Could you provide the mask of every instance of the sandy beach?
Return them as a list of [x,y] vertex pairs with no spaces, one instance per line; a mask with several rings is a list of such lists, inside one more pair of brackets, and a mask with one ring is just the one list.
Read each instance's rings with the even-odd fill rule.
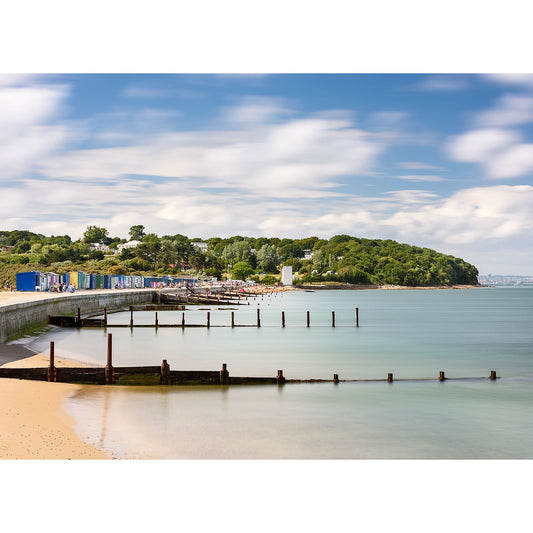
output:
[[[85,443],[78,437],[73,428],[73,421],[67,414],[62,404],[65,397],[77,390],[78,386],[64,383],[53,383],[12,379],[0,379],[0,459],[110,459],[104,453]],[[48,367],[48,358],[43,353],[6,364],[5,367]],[[56,360],[56,366],[80,365],[63,360]]]
[[[78,389],[78,385],[0,378],[0,459],[55,459],[59,460],[74,459],[111,459],[107,455],[82,441],[73,429],[73,421],[66,412],[63,406],[64,399]],[[47,367],[49,362],[47,354],[34,354],[21,343],[0,344],[0,363],[7,367]],[[1,291],[0,296],[0,306],[59,296],[54,293],[37,293],[5,292]],[[80,366],[80,364],[56,358],[56,366]]]

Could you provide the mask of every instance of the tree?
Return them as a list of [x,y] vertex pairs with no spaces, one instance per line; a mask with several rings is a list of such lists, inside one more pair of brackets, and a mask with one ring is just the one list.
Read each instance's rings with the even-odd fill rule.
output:
[[237,241],[231,244],[227,245],[224,249],[222,253],[222,259],[228,264],[235,264],[239,262],[244,262],[251,263],[252,256],[251,248],[248,241]]
[[254,272],[254,271],[250,264],[246,262],[237,262],[231,270],[231,274],[233,279],[244,280]]
[[161,239],[155,234],[148,234],[143,238],[143,242],[135,248],[135,252],[138,257],[147,261],[151,263],[154,269],[155,269],[158,262],[161,258],[162,252],[162,248]]
[[142,241],[144,236],[146,235],[145,228],[143,225],[135,225],[130,227],[129,232],[130,240]]
[[280,262],[280,255],[278,249],[275,245],[265,244],[258,250],[257,255],[257,260],[258,266],[262,269],[267,272],[278,272],[277,267]]
[[88,226],[86,230],[83,235],[83,241],[87,243],[106,243],[108,235],[108,230],[104,228],[95,226]]

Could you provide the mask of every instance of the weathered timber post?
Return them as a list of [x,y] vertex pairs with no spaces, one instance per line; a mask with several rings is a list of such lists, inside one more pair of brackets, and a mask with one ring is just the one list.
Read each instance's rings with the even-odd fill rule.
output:
[[220,372],[220,383],[221,385],[225,385],[229,384],[229,372],[227,369],[227,365],[228,364],[224,363]]
[[335,313],[336,312],[332,311],[332,327],[335,327]]
[[78,328],[81,327],[81,311],[79,306],[77,309],[77,326]]
[[307,327],[310,327],[310,313],[311,312],[307,311]]
[[50,359],[49,366],[47,372],[47,380],[50,382],[55,382],[57,379],[57,373],[54,362],[54,342],[50,340]]
[[114,375],[114,369],[112,365],[112,334],[108,334],[107,358],[107,364],[105,368],[105,384],[113,384],[115,380]]
[[445,373],[444,371],[440,371],[439,374],[439,379],[440,381],[444,381],[446,379],[445,377]]
[[338,374],[334,374],[333,379],[333,383],[338,384],[339,382],[339,378]]
[[356,326],[357,327],[359,327],[359,310],[357,307],[355,310]]
[[158,327],[159,323],[158,325],[158,314],[159,313],[155,312],[155,327]]
[[160,383],[168,385],[169,384],[170,376],[170,366],[168,365],[167,360],[163,360],[161,367],[161,374]]
[[387,381],[390,383],[394,382],[393,381],[393,373],[388,373]]
[[497,379],[496,371],[492,370],[491,372],[490,379],[493,380]]
[[277,373],[277,384],[280,385],[285,383],[285,378],[283,375],[283,370],[278,370]]
[[282,326],[284,329],[285,325],[285,313],[286,312],[282,311]]
[[208,310],[207,315],[207,328],[210,328],[210,313]]
[[183,311],[182,316],[182,327],[185,327],[185,314]]
[[107,307],[104,307],[104,325],[107,326]]
[[130,306],[130,327],[133,327],[134,323],[134,314],[132,306]]
[[260,310],[258,307],[257,312],[257,326],[258,328],[261,327],[260,314]]
[[233,310],[231,313],[231,326],[232,328],[235,327],[234,314]]

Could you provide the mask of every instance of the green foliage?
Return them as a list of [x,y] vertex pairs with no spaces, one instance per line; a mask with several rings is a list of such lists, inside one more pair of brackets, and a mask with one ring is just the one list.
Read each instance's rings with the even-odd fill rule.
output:
[[107,244],[108,238],[108,230],[104,228],[95,226],[88,226],[86,230],[83,235],[83,241],[87,243],[100,243]]
[[115,266],[110,266],[108,269],[108,274],[113,276],[120,275],[124,275],[128,274],[128,269],[121,265],[113,265]]
[[231,270],[232,279],[239,280],[245,280],[249,276],[254,273],[254,271],[250,264],[246,262],[237,262]]
[[222,259],[226,264],[235,265],[240,262],[245,262],[251,264],[254,259],[251,251],[251,247],[248,241],[244,240],[236,240],[236,241],[225,246],[222,252]]
[[[391,240],[365,239],[338,234],[325,241],[315,236],[302,239],[267,237],[250,238],[239,235],[227,238],[214,237],[208,240],[208,252],[204,254],[195,249],[187,237],[181,234],[158,236],[152,233],[142,236],[142,242],[137,248],[124,250],[120,255],[105,255],[98,251],[91,252],[89,242],[119,243],[125,240],[118,237],[109,238],[105,229],[89,225],[83,239],[73,242],[69,236],[46,236],[26,231],[0,231],[0,244],[14,247],[11,251],[0,253],[0,274],[35,270],[62,273],[71,270],[83,270],[89,273],[107,273],[110,266],[120,266],[126,271],[152,276],[157,271],[172,274],[187,271],[220,277],[229,264],[235,267],[240,263],[247,264],[247,270],[235,272],[240,277],[249,276],[256,267],[267,273],[276,273],[281,264],[293,266],[293,272],[299,272],[303,282],[335,281],[345,283],[362,284],[418,286],[439,286],[467,284],[477,285],[478,269],[459,258],[441,254],[433,250],[399,243]],[[138,236],[144,233],[143,225],[130,227],[131,235]],[[313,260],[303,260],[304,250],[314,250]],[[14,285],[14,277],[9,281]]]
[[268,285],[273,285],[277,283],[278,283],[279,279],[274,276],[270,275],[266,275],[261,279],[261,283]]
[[130,227],[129,232],[130,240],[141,241],[142,241],[144,236],[146,235],[145,228],[143,225],[135,225]]
[[257,266],[263,270],[267,272],[273,272],[277,273],[278,269],[277,267],[281,260],[280,255],[278,249],[275,245],[265,244],[257,251]]

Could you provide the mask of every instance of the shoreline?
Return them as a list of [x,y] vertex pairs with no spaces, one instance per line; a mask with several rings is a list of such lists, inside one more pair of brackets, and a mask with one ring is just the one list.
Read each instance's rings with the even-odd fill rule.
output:
[[[80,390],[82,386],[63,383],[53,383],[0,378],[0,424],[4,430],[0,438],[0,459],[6,460],[25,459],[76,459],[106,460],[113,458],[97,448],[83,441],[74,429],[74,420],[68,415],[64,405],[65,399]],[[38,354],[33,351],[23,342],[0,343],[0,365],[7,367],[48,367],[49,358],[44,354]],[[38,302],[58,295],[46,293],[0,292],[0,307],[15,303]],[[474,288],[477,286],[436,287],[357,286],[344,286],[345,290],[397,290]],[[56,366],[80,366],[80,362],[74,362],[63,359],[56,359]],[[327,286],[309,285],[310,289],[335,290],[340,286]],[[97,296],[97,292],[79,292],[83,294],[93,294]],[[301,287],[293,286],[288,290],[299,290]]]
[[[28,460],[32,459],[71,460],[107,460],[112,458],[97,448],[86,443],[79,437],[74,428],[74,421],[67,413],[63,404],[65,399],[79,390],[81,386],[64,383],[54,383],[4,378],[0,378],[0,425],[3,430],[0,436],[0,460]],[[7,367],[47,367],[49,359],[45,354],[31,355],[31,351],[25,348],[30,355],[25,356],[20,352],[21,357],[1,366]],[[56,359],[57,366],[79,366],[79,364],[62,359]],[[13,345],[0,345],[0,354],[5,353],[4,347]]]

